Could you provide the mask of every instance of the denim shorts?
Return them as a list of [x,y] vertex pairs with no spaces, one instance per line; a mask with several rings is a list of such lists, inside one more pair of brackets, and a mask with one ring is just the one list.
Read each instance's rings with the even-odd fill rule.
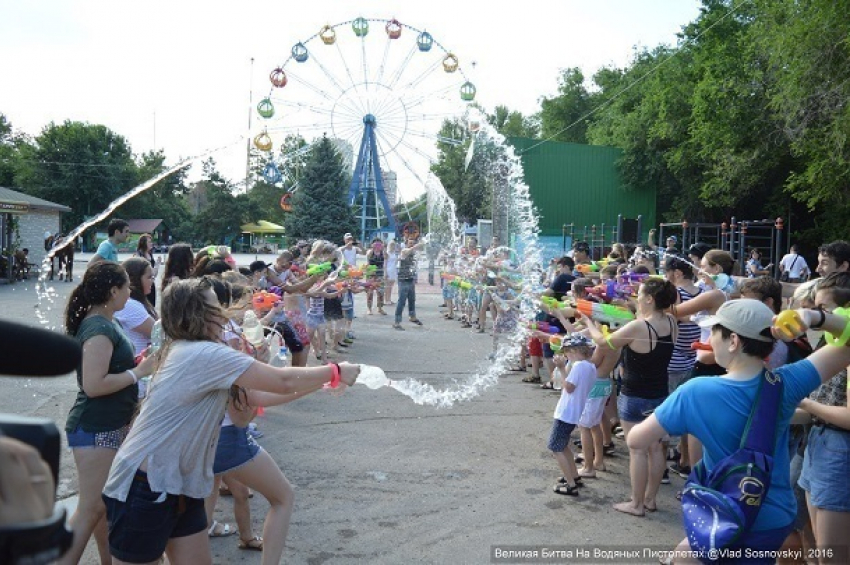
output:
[[217,446],[213,468],[214,474],[222,474],[235,469],[253,460],[261,449],[254,439],[248,432],[247,427],[238,427],[234,425],[221,426],[219,441]]
[[567,447],[570,440],[571,434],[576,427],[576,424],[570,424],[557,419],[555,419],[552,428],[548,444],[548,448],[553,452],[563,452]]
[[622,421],[633,423],[637,423],[643,421],[648,417],[646,413],[655,409],[662,404],[665,398],[647,399],[628,396],[622,394],[617,397],[617,404],[619,416]]
[[169,539],[188,536],[206,530],[207,524],[204,500],[184,496],[152,492],[146,474],[141,471],[137,471],[124,502],[103,495],[108,520],[110,553],[114,557],[130,563],[145,563],[158,560],[164,552]]
[[118,449],[126,438],[130,430],[130,423],[118,429],[104,432],[86,432],[79,426],[72,432],[66,432],[66,433],[69,448],[101,448]]
[[313,314],[308,312],[306,316],[306,325],[308,332],[324,326],[326,323],[324,314]]
[[822,426],[813,426],[809,434],[802,471],[798,484],[808,493],[810,502],[819,509],[837,512],[850,512],[850,483],[847,479],[850,466],[850,431],[840,431]]

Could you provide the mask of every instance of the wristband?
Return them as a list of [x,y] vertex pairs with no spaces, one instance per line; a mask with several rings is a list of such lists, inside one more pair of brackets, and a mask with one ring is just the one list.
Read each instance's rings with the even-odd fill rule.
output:
[[833,334],[825,331],[825,339],[828,344],[836,346],[842,346],[847,345],[848,341],[850,341],[850,308],[836,308],[832,314],[844,317],[847,323],[840,337],[836,338]]
[[817,308],[817,310],[820,314],[820,318],[818,322],[814,323],[809,326],[812,329],[818,330],[822,327],[826,320],[826,314],[822,308]]
[[329,365],[332,370],[332,377],[329,383],[330,388],[335,389],[339,386],[341,379],[341,374],[339,365],[335,363],[330,363]]
[[126,372],[130,374],[132,379],[133,379],[133,384],[137,384],[138,382],[138,377],[133,370],[129,369]]

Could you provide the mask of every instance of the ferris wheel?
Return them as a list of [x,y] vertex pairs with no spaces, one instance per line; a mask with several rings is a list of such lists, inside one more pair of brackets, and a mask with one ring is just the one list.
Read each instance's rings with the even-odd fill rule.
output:
[[438,156],[437,143],[461,144],[461,140],[439,135],[444,120],[463,117],[469,103],[475,99],[476,89],[461,67],[459,57],[447,49],[429,33],[398,21],[358,17],[335,25],[325,25],[314,35],[294,45],[285,61],[270,72],[270,92],[256,105],[259,131],[254,138],[254,146],[267,154],[268,162],[263,173],[266,181],[274,184],[282,181],[281,171],[287,160],[305,152],[303,147],[291,153],[280,151],[287,136],[298,135],[309,143],[325,135],[333,141],[351,170],[352,180],[347,192],[349,204],[357,209],[363,239],[385,227],[396,232],[399,221],[391,210],[396,201],[404,202],[424,193],[431,166]]

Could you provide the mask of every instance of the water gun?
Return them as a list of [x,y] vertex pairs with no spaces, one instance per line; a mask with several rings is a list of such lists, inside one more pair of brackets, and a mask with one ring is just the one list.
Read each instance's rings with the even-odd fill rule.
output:
[[538,331],[551,334],[556,334],[559,332],[559,328],[546,322],[539,321],[537,322],[530,322],[528,327],[533,331]]
[[363,277],[364,271],[354,267],[350,267],[340,271],[338,277],[342,279],[359,279]]
[[553,335],[549,338],[549,345],[551,350],[555,353],[559,353],[562,348],[563,341],[566,336],[562,336],[557,334]]
[[579,264],[575,266],[575,270],[583,275],[587,275],[590,273],[595,273],[599,271],[599,267],[596,264],[592,263],[590,264]]
[[619,306],[608,304],[595,303],[587,300],[576,300],[576,306],[577,310],[595,321],[606,324],[613,327],[619,327],[635,319],[635,316],[629,309]]
[[466,280],[459,277],[454,277],[449,284],[458,288],[462,290],[468,290],[472,289],[474,285],[469,281]]
[[332,262],[323,262],[325,263],[315,264],[308,267],[306,273],[309,276],[324,274],[330,272],[333,268]]
[[375,276],[377,272],[377,266],[375,265],[367,265],[363,270],[364,275],[368,278],[369,277]]
[[714,351],[711,345],[707,343],[697,342],[693,342],[691,345],[691,350],[698,351]]
[[290,267],[289,270],[296,275],[305,273],[304,269],[298,265],[293,263]]
[[804,331],[804,326],[802,321],[796,311],[792,310],[785,310],[775,317],[774,328],[784,341],[788,341],[793,340],[799,334]]
[[252,298],[252,303],[255,309],[260,310],[264,310],[271,309],[281,301],[281,297],[272,292],[263,291],[255,292]]
[[549,308],[555,308],[559,309],[568,306],[568,304],[557,300],[553,297],[547,296],[540,296],[540,302]]

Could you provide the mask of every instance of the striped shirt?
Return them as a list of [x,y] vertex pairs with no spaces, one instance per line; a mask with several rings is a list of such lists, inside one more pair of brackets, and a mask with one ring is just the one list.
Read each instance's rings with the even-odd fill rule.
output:
[[[674,347],[673,354],[668,367],[668,372],[684,372],[692,369],[696,361],[696,351],[691,348],[692,343],[700,340],[700,328],[696,323],[688,321],[678,321],[678,337]],[[700,294],[701,290],[694,295],[681,288],[677,288],[682,303],[686,302],[695,296]]]

